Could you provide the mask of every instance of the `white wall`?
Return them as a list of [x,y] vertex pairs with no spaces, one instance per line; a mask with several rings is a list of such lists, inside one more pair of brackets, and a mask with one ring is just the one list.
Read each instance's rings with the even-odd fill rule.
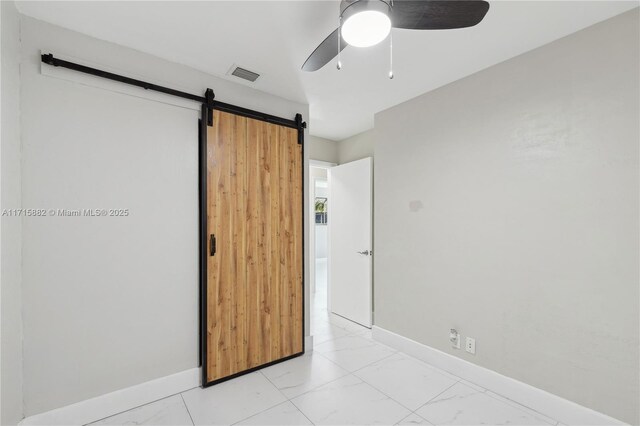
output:
[[374,131],[373,129],[355,135],[342,141],[338,142],[338,163],[342,164],[368,157],[374,157]]
[[[37,209],[117,208],[130,209],[129,217],[53,217],[25,219],[23,233],[24,363],[24,400],[26,416],[198,366],[198,283],[197,110],[144,99],[148,95],[143,89],[127,89],[132,96],[40,74],[40,51],[70,55],[123,73],[198,94],[211,86],[218,100],[292,119],[298,111],[308,118],[307,107],[135,51],[24,17],[22,21],[22,81],[23,205]],[[77,76],[78,81],[86,81],[87,76]]]
[[[640,422],[639,405],[639,147],[639,14],[637,9],[505,62],[378,114],[375,126],[375,321],[376,325],[633,424]],[[450,327],[477,339],[476,356],[452,349],[447,339]]]
[[339,143],[331,140],[309,135],[308,139],[309,159],[314,160],[323,161],[331,163],[338,163],[338,147]]
[[[4,425],[15,424],[23,418],[22,395],[22,329],[21,308],[22,304],[21,287],[21,245],[22,219],[17,217],[2,216],[0,226],[0,248],[1,258],[0,271],[1,351],[0,388],[1,392],[0,407],[0,423]],[[20,147],[20,112],[19,45],[19,16],[13,2],[4,1],[0,3],[1,27],[1,120],[0,179],[1,183],[0,210],[21,208]]]

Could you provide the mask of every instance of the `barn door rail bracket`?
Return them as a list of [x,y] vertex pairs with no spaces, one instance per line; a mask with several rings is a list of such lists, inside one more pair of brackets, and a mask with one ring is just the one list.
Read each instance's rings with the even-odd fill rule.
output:
[[207,109],[207,118],[208,126],[213,126],[213,110],[215,106],[215,95],[212,89],[208,88],[207,88],[205,92],[205,100],[204,104],[206,105]]
[[299,112],[295,117],[295,121],[296,127],[298,130],[298,144],[302,145],[304,141],[304,129],[306,129],[307,125],[307,123],[303,121],[302,116]]

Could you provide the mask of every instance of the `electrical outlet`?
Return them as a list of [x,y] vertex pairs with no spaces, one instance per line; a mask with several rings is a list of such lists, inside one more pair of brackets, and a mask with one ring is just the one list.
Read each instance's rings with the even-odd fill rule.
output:
[[465,348],[466,352],[473,354],[475,354],[476,350],[476,343],[474,338],[468,337],[466,339],[466,344]]
[[453,348],[460,349],[460,336],[457,330],[451,328],[450,333],[450,341],[452,345]]

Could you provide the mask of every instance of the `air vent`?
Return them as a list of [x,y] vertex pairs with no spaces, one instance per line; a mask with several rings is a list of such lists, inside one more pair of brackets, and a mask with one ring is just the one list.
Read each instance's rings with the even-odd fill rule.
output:
[[255,82],[260,76],[260,74],[236,66],[230,74],[251,82]]

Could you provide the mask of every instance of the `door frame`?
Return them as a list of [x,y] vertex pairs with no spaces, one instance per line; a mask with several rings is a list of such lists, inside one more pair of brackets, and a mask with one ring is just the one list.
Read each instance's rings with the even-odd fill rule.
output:
[[[199,194],[199,289],[200,293],[199,302],[199,356],[201,371],[201,386],[205,388],[258,370],[303,355],[305,351],[306,296],[305,291],[306,282],[305,259],[308,254],[305,249],[305,241],[306,237],[304,220],[305,200],[304,176],[305,172],[304,161],[304,133],[306,126],[301,114],[296,114],[295,119],[291,120],[225,103],[214,101],[207,105],[202,105],[198,128],[199,144],[198,154]],[[302,162],[301,177],[302,202],[300,206],[302,217],[302,281],[302,328],[302,351],[284,358],[263,364],[229,376],[209,382],[207,367],[208,363],[207,354],[207,328],[208,324],[207,295],[208,273],[207,269],[209,241],[208,231],[207,166],[207,128],[212,125],[214,109],[225,112],[253,119],[296,129],[298,133],[298,142],[301,146],[301,158]]]

